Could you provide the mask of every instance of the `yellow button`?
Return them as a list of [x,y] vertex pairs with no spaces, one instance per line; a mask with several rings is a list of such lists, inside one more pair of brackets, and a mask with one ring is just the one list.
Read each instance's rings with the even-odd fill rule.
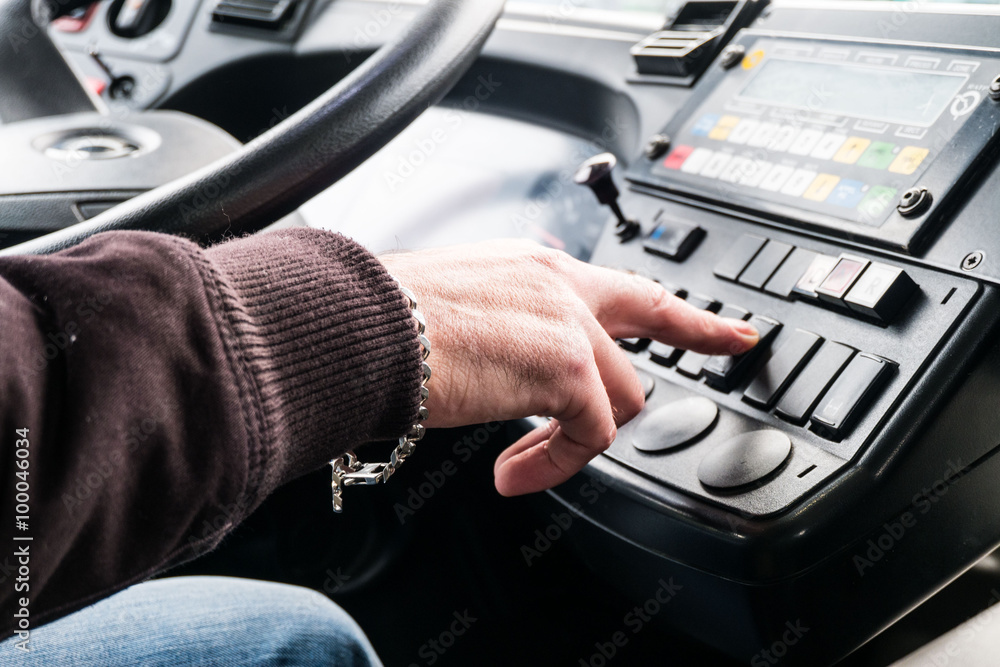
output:
[[834,161],[847,164],[854,164],[861,156],[871,143],[870,139],[855,137],[849,137],[847,140],[833,157]]
[[727,139],[735,126],[739,124],[740,120],[739,116],[727,115],[723,115],[719,120],[714,128],[710,131],[708,135],[710,139],[723,141]]
[[888,168],[889,172],[908,175],[914,173],[929,153],[929,149],[910,146],[904,147]]
[[742,62],[742,67],[745,71],[751,69],[757,65],[763,58],[765,54],[763,50],[758,49],[745,56]]
[[825,201],[840,180],[838,176],[820,173],[813,181],[802,196],[807,199],[819,202]]

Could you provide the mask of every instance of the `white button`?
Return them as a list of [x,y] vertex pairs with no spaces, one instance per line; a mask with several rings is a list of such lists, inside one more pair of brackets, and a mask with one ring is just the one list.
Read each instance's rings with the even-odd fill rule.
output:
[[777,152],[785,152],[789,150],[793,143],[800,133],[800,128],[786,125],[780,127],[776,135],[768,146],[769,150]]
[[817,130],[806,129],[801,131],[788,150],[789,153],[797,155],[808,155],[815,147],[822,137],[823,133]]
[[781,126],[775,123],[769,123],[765,122],[760,124],[759,126],[747,142],[747,145],[751,147],[767,147],[776,136],[781,128]]
[[739,184],[749,187],[758,187],[763,181],[766,176],[773,166],[773,164],[769,162],[761,160],[752,161],[752,166],[745,171],[743,177]]
[[796,169],[785,184],[780,193],[795,197],[798,197],[802,195],[817,176],[816,172],[803,169]]
[[759,187],[764,190],[774,192],[778,192],[795,170],[791,167],[780,165],[774,166],[762,181]]
[[715,153],[711,149],[700,147],[694,150],[683,163],[681,167],[681,171],[687,173],[695,174],[701,171]]
[[757,130],[760,125],[759,121],[753,120],[742,120],[732,131],[729,136],[728,141],[735,144],[746,144],[750,138]]
[[810,154],[811,158],[826,160],[832,159],[838,150],[844,143],[848,139],[846,135],[834,133],[825,133],[814,149]]
[[752,169],[754,163],[750,159],[743,157],[735,157],[720,174],[719,179],[725,182],[736,183],[740,181],[748,169]]
[[872,263],[856,281],[845,298],[849,302],[874,309],[885,293],[902,272],[902,269],[880,264]]
[[711,157],[700,173],[701,176],[709,178],[717,178],[732,159],[732,155],[719,152]]

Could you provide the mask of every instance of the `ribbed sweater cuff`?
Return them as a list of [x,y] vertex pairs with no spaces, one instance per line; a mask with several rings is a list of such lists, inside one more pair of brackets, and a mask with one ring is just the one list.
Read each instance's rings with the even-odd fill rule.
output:
[[205,253],[218,274],[229,321],[236,335],[237,351],[251,370],[255,385],[251,393],[262,408],[263,451],[249,482],[258,485],[258,498],[285,482],[321,466],[331,458],[368,441],[397,438],[416,420],[421,377],[420,352],[415,326],[407,302],[381,263],[364,248],[342,236],[319,230],[299,228],[268,233],[211,248]]

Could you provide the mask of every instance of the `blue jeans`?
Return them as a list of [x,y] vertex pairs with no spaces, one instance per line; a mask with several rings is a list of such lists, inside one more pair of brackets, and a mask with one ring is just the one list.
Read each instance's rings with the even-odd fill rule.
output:
[[323,595],[305,588],[267,582],[221,577],[182,577],[141,583],[77,612],[31,631],[28,654],[14,648],[15,637],[0,643],[0,665],[97,667],[134,666],[170,667],[207,666],[294,666],[355,667],[382,666],[371,645],[353,618]]

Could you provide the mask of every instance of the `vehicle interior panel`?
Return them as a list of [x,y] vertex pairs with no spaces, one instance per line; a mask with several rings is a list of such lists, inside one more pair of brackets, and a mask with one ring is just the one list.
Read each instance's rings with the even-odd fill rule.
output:
[[[747,319],[764,334],[758,348],[738,357],[697,355],[640,338],[617,341],[646,383],[647,406],[583,472],[550,492],[512,499],[499,498],[491,484],[495,455],[542,418],[431,433],[393,483],[351,496],[351,512],[328,517],[329,471],[313,473],[281,490],[214,552],[169,574],[230,574],[306,585],[328,594],[358,619],[387,665],[874,665],[988,664],[998,630],[989,607],[1000,599],[1000,409],[1000,236],[996,229],[1000,200],[1000,7],[994,5],[848,0],[508,2],[478,57],[443,40],[425,45],[411,35],[429,16],[420,0],[268,0],[256,15],[234,0],[148,0],[81,5],[45,29],[67,62],[39,92],[15,81],[18,100],[0,106],[0,242],[7,252],[45,252],[105,228],[142,228],[154,208],[163,229],[211,241],[281,223],[341,231],[377,253],[511,237],[529,238],[584,260],[652,278],[699,308]],[[432,642],[464,610],[479,619],[446,651]],[[375,62],[411,68],[429,87],[394,85]],[[163,222],[192,197],[202,197],[193,215],[212,222],[204,235],[189,221]],[[342,99],[354,81],[375,82],[391,102]],[[388,61],[385,43],[409,48],[422,60]],[[454,23],[488,23],[486,1],[466,15]],[[55,103],[45,91],[65,89],[74,75],[83,87]],[[310,135],[329,150],[302,157]],[[0,19],[13,22],[23,10],[10,1]],[[615,191],[621,216],[597,201]]]

